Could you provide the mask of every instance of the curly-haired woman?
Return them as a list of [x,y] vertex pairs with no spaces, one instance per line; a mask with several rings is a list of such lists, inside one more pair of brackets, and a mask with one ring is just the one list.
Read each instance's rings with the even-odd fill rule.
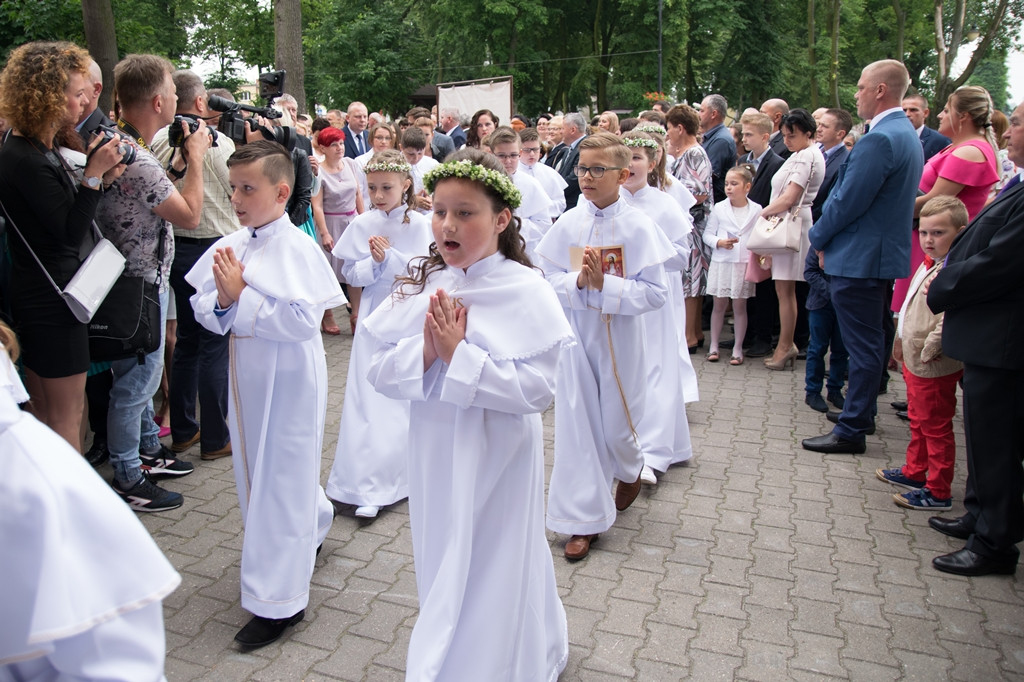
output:
[[[67,172],[54,137],[64,126],[76,124],[89,98],[88,53],[71,43],[33,42],[13,50],[0,77],[0,114],[12,129],[0,151],[0,201],[28,245],[11,230],[8,242],[12,259],[10,294],[13,316],[23,347],[23,360],[33,413],[81,452],[80,426],[84,405],[84,390],[89,360],[87,326],[77,320],[49,282],[46,272],[61,288],[67,284],[82,263],[80,251],[89,234],[103,184],[109,184],[123,172],[117,138],[101,145],[100,137],[93,141],[79,182],[76,176]],[[41,269],[28,247],[42,261]]]

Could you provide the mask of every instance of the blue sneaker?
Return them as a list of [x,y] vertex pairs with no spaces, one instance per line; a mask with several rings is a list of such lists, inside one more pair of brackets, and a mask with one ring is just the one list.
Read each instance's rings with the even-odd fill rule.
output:
[[902,474],[902,467],[888,469],[876,469],[876,477],[880,480],[888,482],[914,490],[924,488],[927,481],[919,481],[908,478]]
[[913,490],[903,494],[894,494],[893,498],[896,504],[904,508],[922,510],[949,509],[951,506],[951,498],[941,499],[934,497],[926,487],[921,489]]

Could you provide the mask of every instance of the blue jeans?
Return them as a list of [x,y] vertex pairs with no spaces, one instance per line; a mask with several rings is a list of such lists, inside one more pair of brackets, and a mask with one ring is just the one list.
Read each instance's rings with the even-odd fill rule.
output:
[[808,394],[820,394],[823,384],[825,365],[824,359],[827,351],[831,348],[829,377],[827,383],[828,393],[841,391],[848,366],[849,357],[844,344],[835,311],[831,304],[827,303],[823,308],[808,311],[809,341],[807,352],[805,380],[805,389]]
[[[185,280],[185,276],[216,239],[202,240],[176,238],[174,259],[170,275],[170,282],[176,296],[177,326],[177,338],[170,374],[170,426],[173,442],[188,442],[201,429],[200,452],[211,452],[226,447],[230,438],[227,423],[229,336],[216,334],[204,328],[196,321],[190,300],[196,290]],[[196,400],[198,394],[200,421],[196,421]]]
[[122,489],[129,488],[141,479],[139,452],[140,447],[149,452],[159,447],[159,428],[154,422],[152,398],[159,386],[163,368],[164,348],[168,294],[166,290],[160,294],[161,316],[161,339],[159,348],[146,356],[141,366],[135,357],[111,362],[113,377],[107,422],[108,447],[115,480]]

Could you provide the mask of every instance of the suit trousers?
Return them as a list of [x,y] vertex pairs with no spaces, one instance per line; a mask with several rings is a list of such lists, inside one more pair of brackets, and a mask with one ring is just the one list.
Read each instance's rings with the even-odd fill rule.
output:
[[963,377],[964,417],[967,452],[968,477],[964,503],[975,530],[965,546],[972,551],[988,557],[1016,559],[1020,554],[1015,545],[1024,539],[1024,469],[1024,419],[1024,370],[985,367],[965,363]]
[[956,408],[956,387],[963,371],[940,377],[920,377],[914,374],[904,365],[903,371],[906,387],[911,436],[907,451],[903,475],[914,480],[927,480],[927,489],[938,499],[950,499],[956,452],[952,423]]
[[888,280],[869,278],[851,278],[833,275],[831,279],[831,300],[836,313],[845,346],[849,355],[849,380],[845,404],[833,433],[844,440],[862,443],[877,411],[877,395],[886,360],[883,321],[886,292],[890,285]]

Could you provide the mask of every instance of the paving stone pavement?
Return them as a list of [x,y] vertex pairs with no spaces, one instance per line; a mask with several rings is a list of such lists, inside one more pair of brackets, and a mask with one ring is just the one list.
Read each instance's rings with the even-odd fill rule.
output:
[[[890,498],[897,489],[876,479],[874,469],[902,464],[909,432],[887,403],[904,395],[902,381],[894,375],[889,394],[880,398],[878,428],[863,456],[813,454],[799,448],[800,439],[826,432],[830,424],[802,403],[804,362],[793,372],[769,372],[755,359],[740,367],[707,363],[695,355],[702,401],[687,406],[695,456],[689,465],[671,468],[656,487],[648,487],[583,561],[571,565],[561,556],[566,537],[549,533],[556,575],[568,619],[571,651],[563,682],[619,680],[1024,680],[1024,568],[1014,577],[963,578],[935,572],[930,559],[962,545],[928,528],[928,513],[899,509]],[[230,461],[200,462],[197,447],[184,456],[196,465],[196,473],[166,486],[185,495],[185,506],[175,511],[140,516],[184,581],[165,601],[168,680],[401,680],[417,604],[407,503],[385,509],[373,523],[359,522],[350,511],[336,518],[316,565],[306,619],[279,642],[248,654],[237,649],[231,638],[250,616],[239,606],[239,568],[242,531]],[[334,452],[352,336],[325,337],[331,381],[322,467],[325,482]],[[965,475],[961,414],[956,419],[958,456],[952,515],[961,514]],[[548,474],[553,440],[553,411],[545,414]]]

